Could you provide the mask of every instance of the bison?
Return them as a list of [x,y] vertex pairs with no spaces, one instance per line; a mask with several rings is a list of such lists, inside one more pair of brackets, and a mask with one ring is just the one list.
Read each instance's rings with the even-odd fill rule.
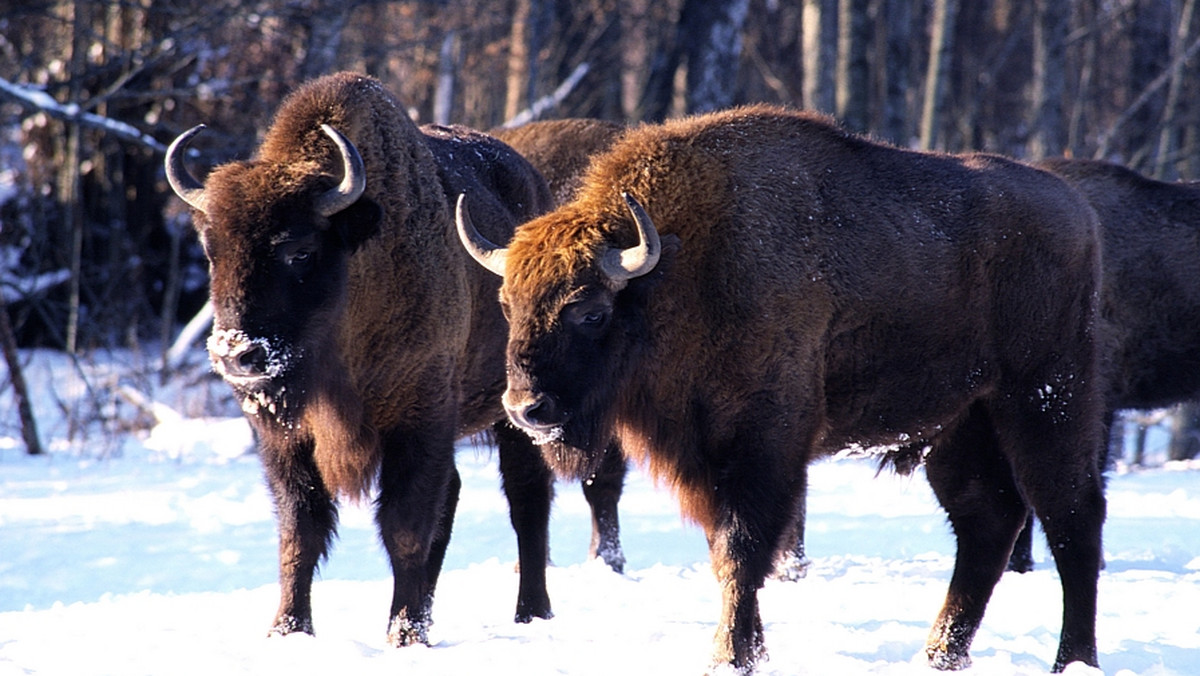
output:
[[[1194,272],[1200,257],[1200,184],[1159,181],[1117,164],[1096,160],[1053,158],[1039,161],[1036,165],[1060,176],[1082,193],[1099,216],[1102,250],[1101,314],[1106,335],[1101,362],[1107,377],[1105,424],[1111,426],[1117,410],[1163,408],[1200,397],[1200,298],[1200,280]],[[1032,570],[1031,529],[1026,527],[1013,550],[1013,570]]]
[[184,150],[200,127],[181,134],[168,149],[166,164],[170,186],[193,209],[195,226],[209,262],[215,320],[208,346],[215,370],[230,383],[256,433],[278,520],[281,599],[271,633],[313,632],[310,600],[311,580],[335,533],[338,501],[375,494],[377,526],[395,577],[387,637],[396,646],[426,641],[433,593],[449,538],[460,485],[453,458],[455,439],[491,429],[499,446],[500,466],[519,545],[520,573],[516,620],[552,616],[544,579],[553,476],[530,441],[506,422],[503,408],[505,323],[496,299],[500,281],[477,267],[457,245],[449,199],[467,191],[488,235],[506,241],[515,225],[551,207],[549,191],[538,173],[514,151],[490,137],[458,127],[417,127],[377,79],[341,72],[303,84],[283,102],[254,159],[218,166],[202,184],[183,168]]
[[586,118],[569,118],[553,120],[537,121],[511,128],[497,128],[487,132],[513,148],[543,174],[557,207],[567,203],[582,184],[582,177],[592,157],[608,149],[625,129],[625,125],[605,120]]
[[1097,457],[1102,441],[1102,392],[1094,327],[1100,278],[1095,213],[1077,192],[1049,173],[985,153],[955,156],[904,151],[847,133],[823,116],[768,106],[753,106],[636,128],[593,162],[574,201],[519,227],[505,249],[476,229],[467,196],[458,201],[459,236],[477,261],[502,277],[501,302],[509,321],[508,382],[503,399],[509,418],[538,442],[563,442],[593,456],[612,439],[677,492],[684,513],[704,528],[722,597],[713,661],[748,673],[766,653],[756,596],[803,497],[808,462],[843,448],[926,445],[926,474],[951,523],[958,544],[955,571],[924,651],[933,667],[953,670],[969,665],[969,647],[1030,504],[1044,524],[1063,585],[1063,619],[1055,670],[1077,660],[1096,666],[1095,620],[1104,502]]
[[[532,122],[517,127],[492,129],[488,133],[516,150],[541,173],[551,192],[556,207],[569,202],[582,183],[582,177],[591,157],[607,149],[626,127],[618,123],[590,118],[568,118]],[[603,460],[596,469],[574,465],[568,469],[562,461],[557,464],[558,472],[582,480],[585,494],[593,509],[593,533],[589,553],[590,558],[600,558],[617,572],[623,572],[625,560],[619,538],[618,502],[623,489],[626,466],[618,448],[608,447]]]

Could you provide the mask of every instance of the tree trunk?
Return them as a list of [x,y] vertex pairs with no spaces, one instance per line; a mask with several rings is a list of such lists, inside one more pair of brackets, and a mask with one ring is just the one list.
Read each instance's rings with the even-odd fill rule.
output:
[[1185,0],[1171,45],[1172,65],[1166,100],[1163,112],[1153,175],[1157,179],[1166,180],[1175,176],[1168,176],[1168,165],[1174,162],[1175,151],[1179,144],[1176,140],[1182,137],[1180,131],[1181,125],[1176,124],[1176,115],[1178,111],[1180,95],[1183,84],[1182,72],[1185,64],[1180,58],[1186,49],[1195,7],[1195,0]]
[[508,63],[508,76],[504,114],[504,119],[512,119],[531,102],[536,98],[535,90],[537,73],[536,57],[538,50],[535,40],[534,18],[535,14],[535,5],[541,0],[516,0],[511,29]]
[[322,0],[315,0],[311,9],[301,10],[308,34],[304,52],[303,61],[300,66],[299,79],[303,81],[333,72],[338,62],[337,56],[342,34],[355,3],[345,0],[335,0],[329,3]]
[[[1170,62],[1171,40],[1171,23],[1170,0],[1142,0],[1133,4],[1133,22],[1130,38],[1133,50],[1129,74],[1131,90],[1136,91],[1145,83],[1151,82],[1163,74]],[[1164,110],[1165,91],[1149,91],[1146,100],[1135,110],[1126,126],[1128,137],[1125,154],[1131,167],[1138,168],[1147,160],[1156,145],[1157,137],[1155,132]]]
[[840,0],[838,20],[838,39],[836,101],[836,114],[849,129],[859,132],[867,132],[870,122],[868,114],[869,98],[869,63],[867,51],[870,42],[871,27],[868,18],[869,0]]
[[[650,122],[662,122],[670,113],[674,97],[675,74],[681,64],[683,51],[681,45],[682,31],[678,17],[662,17],[663,21],[672,20],[673,30],[664,30],[656,36],[652,22],[645,35],[648,43],[653,36],[658,38],[658,42],[650,47],[645,66],[647,78],[634,113],[634,119]],[[649,10],[656,13],[665,13],[667,8],[663,5],[653,4]]]
[[958,0],[934,0],[931,34],[930,55],[927,70],[922,113],[920,136],[920,149],[931,150],[937,148],[939,129],[941,123],[940,116],[952,60],[954,27],[958,9]]
[[12,387],[20,421],[22,436],[26,446],[26,452],[30,455],[39,455],[43,453],[38,436],[35,419],[33,415],[22,370],[16,341],[3,296],[0,293],[0,341],[9,372],[9,380]]
[[681,15],[681,24],[686,37],[683,41],[686,46],[687,72],[685,100],[687,113],[702,113],[726,108],[734,104],[742,45],[742,32],[750,0],[686,0]]
[[439,51],[438,70],[433,108],[433,121],[438,124],[448,125],[452,121],[455,81],[455,75],[458,70],[456,42],[457,38],[455,31],[448,31],[444,37]]
[[1030,155],[1034,160],[1063,153],[1066,135],[1064,127],[1063,102],[1066,89],[1065,68],[1065,48],[1070,12],[1070,4],[1059,0],[1037,0],[1034,24],[1033,75],[1033,97],[1034,126],[1029,148]]
[[837,0],[804,0],[802,21],[803,61],[803,106],[809,109],[831,113],[835,111],[835,71],[837,60],[837,39],[838,29]]
[[913,20],[913,0],[885,0],[886,24],[886,60],[884,70],[884,109],[881,133],[884,138],[900,146],[908,147],[910,135],[908,125],[908,94],[910,86],[910,69]]
[[1194,402],[1188,402],[1177,407],[1171,422],[1171,435],[1168,450],[1168,460],[1174,461],[1189,460],[1197,457],[1200,447],[1200,403]]

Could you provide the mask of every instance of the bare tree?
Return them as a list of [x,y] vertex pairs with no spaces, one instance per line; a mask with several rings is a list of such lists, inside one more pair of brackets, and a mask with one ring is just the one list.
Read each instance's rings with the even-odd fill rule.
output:
[[880,134],[885,138],[899,145],[906,146],[910,138],[909,121],[909,103],[908,96],[911,84],[911,70],[914,12],[914,0],[883,0],[884,10],[885,49],[883,75],[883,118],[880,125]]
[[836,99],[836,114],[850,130],[863,132],[868,130],[869,80],[868,48],[870,43],[871,24],[868,19],[869,0],[840,0],[838,19],[838,37]]
[[686,105],[688,113],[698,113],[716,110],[730,106],[734,101],[738,68],[742,47],[742,30],[750,0],[685,0],[681,16],[681,28],[686,36],[684,41],[687,61]]
[[838,27],[838,0],[804,0],[802,21],[803,41],[803,107],[831,113],[835,111],[835,73],[837,61]]
[[1070,4],[1059,0],[1037,0],[1034,24],[1033,77],[1032,109],[1034,122],[1029,147],[1029,155],[1035,159],[1062,154],[1066,141],[1065,119],[1063,112],[1063,101],[1066,88],[1065,63],[1065,47],[1070,9]]
[[954,29],[958,6],[958,0],[934,0],[928,65],[925,81],[919,144],[922,149],[931,150],[937,147],[939,126],[954,44]]
[[30,402],[21,364],[16,341],[9,318],[7,306],[2,293],[0,293],[0,345],[8,368],[9,382],[12,387],[23,438],[28,455],[41,455],[43,451],[39,440],[36,423]]

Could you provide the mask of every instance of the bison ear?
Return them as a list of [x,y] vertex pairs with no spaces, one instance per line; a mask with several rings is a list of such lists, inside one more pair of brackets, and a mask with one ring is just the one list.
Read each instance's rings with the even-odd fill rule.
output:
[[366,241],[378,234],[382,218],[382,208],[370,198],[362,197],[349,207],[329,217],[331,228],[336,232],[348,253],[352,253]]

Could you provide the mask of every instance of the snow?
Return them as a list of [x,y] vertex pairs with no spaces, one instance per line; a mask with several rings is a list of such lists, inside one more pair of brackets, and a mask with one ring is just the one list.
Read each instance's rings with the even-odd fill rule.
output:
[[[384,640],[391,581],[368,508],[344,505],[338,542],[313,589],[316,636],[265,637],[278,600],[274,518],[247,426],[240,418],[161,415],[159,424],[89,450],[91,427],[71,441],[53,400],[68,396],[63,363],[38,352],[28,371],[50,455],[34,459],[22,453],[8,391],[0,393],[0,673],[77,675],[326,673],[385,674],[700,674],[706,669],[720,603],[701,530],[682,521],[673,498],[637,470],[631,472],[620,512],[627,574],[619,575],[585,557],[591,525],[578,485],[560,484],[551,528],[554,565],[547,574],[556,617],[526,625],[512,623],[516,593],[516,549],[491,449],[462,444],[458,456],[463,488],[455,528],[435,601],[431,645],[393,649]],[[813,569],[797,582],[769,581],[759,595],[769,657],[760,674],[933,674],[922,658],[922,644],[942,600],[953,566],[953,539],[922,477],[878,476],[870,460],[840,459],[812,467],[807,541]],[[1100,658],[1105,674],[1161,676],[1200,674],[1200,464],[1112,474],[1098,623]],[[973,645],[971,675],[1047,674],[1056,650],[1061,610],[1059,582],[1040,539],[1034,573],[1004,575]],[[1072,664],[1074,676],[1100,672]]]

